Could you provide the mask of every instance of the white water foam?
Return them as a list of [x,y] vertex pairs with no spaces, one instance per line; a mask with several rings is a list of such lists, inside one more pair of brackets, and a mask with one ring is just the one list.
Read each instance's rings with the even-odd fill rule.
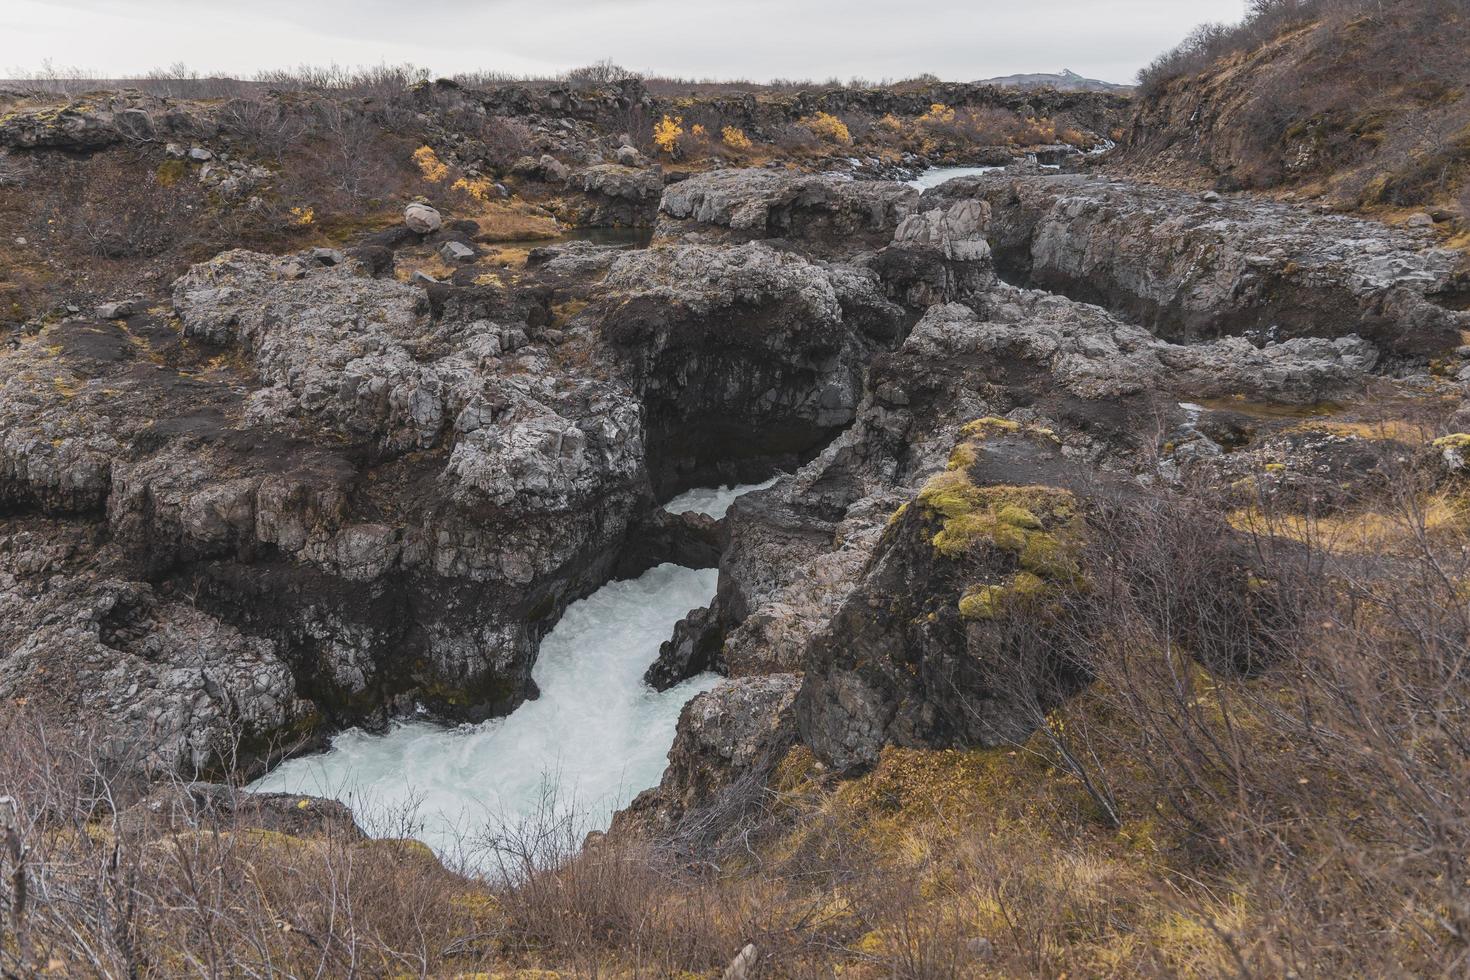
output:
[[[535,818],[550,799],[562,810],[574,808],[583,829],[605,829],[616,809],[659,781],[682,707],[692,696],[717,684],[717,675],[703,674],[660,694],[645,686],[641,677],[678,621],[692,609],[707,605],[716,592],[717,572],[664,564],[633,580],[611,583],[570,606],[543,642],[533,676],[542,694],[505,718],[450,728],[424,721],[404,721],[382,736],[353,729],[333,738],[329,751],[288,761],[248,788],[256,791],[297,793],[338,799],[352,806],[367,832],[395,836],[405,833],[401,813],[415,811],[408,830],[450,861],[476,864],[469,839]],[[700,505],[720,517],[737,496],[756,487],[745,486],[705,492]]]
[[960,177],[979,175],[1004,169],[996,166],[986,166],[982,167],[944,167],[932,168],[920,174],[914,179],[905,183],[909,186],[922,190],[936,187],[952,179]]
[[700,488],[689,491],[674,498],[664,505],[665,510],[674,514],[697,513],[716,518],[724,516],[736,498],[752,491],[766,489],[774,485],[780,477],[779,475],[763,483],[754,485],[729,486],[718,488]]

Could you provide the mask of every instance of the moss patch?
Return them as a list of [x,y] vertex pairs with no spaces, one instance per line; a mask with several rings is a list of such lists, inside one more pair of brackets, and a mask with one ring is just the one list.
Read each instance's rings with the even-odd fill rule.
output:
[[1433,444],[1434,448],[1442,450],[1461,450],[1470,449],[1470,433],[1455,433],[1434,440]]
[[990,551],[1002,553],[1004,563],[1014,568],[999,582],[977,582],[965,590],[958,603],[961,616],[970,620],[991,620],[1009,608],[1042,600],[1058,588],[1079,586],[1080,571],[1076,555],[1083,527],[1074,495],[1063,489],[1046,486],[976,486],[965,469],[950,469],[933,477],[920,492],[917,501],[927,519],[940,523],[930,540],[937,554],[955,562]]
[[1027,571],[1021,571],[1012,576],[1003,584],[974,587],[960,599],[959,609],[963,618],[973,620],[988,620],[996,618],[1004,611],[1020,604],[1025,604],[1045,596],[1049,591],[1049,586],[1037,575]]
[[976,485],[969,472],[984,452],[984,443],[995,436],[1021,434],[1055,441],[1057,437],[1049,430],[993,416],[967,423],[945,471],[931,478],[916,498],[926,520],[939,523],[930,540],[935,552],[952,562],[982,556],[988,550],[1001,553],[1011,569],[1000,582],[977,582],[965,590],[958,603],[962,617],[973,620],[989,620],[1019,601],[1032,602],[1058,587],[1075,587],[1081,578],[1076,556],[1082,528],[1075,495],[1061,488],[1038,485]]
[[1053,536],[1047,529],[1072,524],[1076,515],[1075,499],[1070,492],[1053,487],[1000,485],[977,488],[965,471],[944,472],[933,478],[920,492],[918,502],[929,513],[942,519],[940,530],[932,537],[932,544],[939,553],[950,559],[960,558],[978,547],[991,547],[1020,554],[1053,550],[1050,545],[1033,546],[1034,541]]

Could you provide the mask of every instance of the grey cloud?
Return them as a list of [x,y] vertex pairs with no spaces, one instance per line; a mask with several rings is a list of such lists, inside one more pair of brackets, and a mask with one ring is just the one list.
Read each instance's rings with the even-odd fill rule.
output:
[[0,38],[0,66],[33,66],[48,57],[59,64],[80,64],[100,73],[123,74],[181,60],[198,69],[238,73],[311,62],[417,61],[440,73],[479,69],[564,68],[607,57],[633,68],[680,75],[726,77],[899,77],[928,71],[953,80],[1066,67],[1094,76],[1123,81],[1200,21],[1238,18],[1242,0],[1116,0],[1107,4],[1082,0],[933,0],[921,5],[885,0],[759,0],[737,4],[723,0],[367,0],[259,0],[237,4],[174,0],[9,0],[7,18],[25,30],[29,52],[6,51]]

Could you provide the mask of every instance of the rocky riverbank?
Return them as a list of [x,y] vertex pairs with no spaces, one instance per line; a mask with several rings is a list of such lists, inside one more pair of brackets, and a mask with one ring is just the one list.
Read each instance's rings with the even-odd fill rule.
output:
[[[1461,382],[1428,374],[1430,356],[1449,357],[1470,317],[1439,303],[1462,283],[1452,254],[1385,227],[1245,201],[1215,202],[1149,187],[1073,177],[998,174],[952,181],[917,200],[891,244],[856,258],[919,318],[897,345],[872,360],[854,424],[794,476],[734,507],[716,604],[689,622],[707,644],[718,636],[731,682],[694,700],[683,719],[666,780],[622,817],[622,826],[677,838],[748,789],[799,744],[838,770],[871,767],[885,745],[937,748],[1018,743],[1045,717],[1048,699],[1063,698],[1085,679],[1068,675],[1062,638],[1018,680],[1016,640],[990,624],[998,609],[1068,589],[1079,525],[1103,501],[1141,486],[1202,481],[1221,487],[1259,473],[1274,482],[1266,491],[1290,508],[1323,492],[1299,493],[1314,470],[1332,474],[1338,499],[1359,498],[1377,479],[1374,425],[1346,406],[1406,398],[1433,412],[1458,399]],[[794,248],[832,248],[795,209],[770,222],[766,188],[753,184],[746,237],[773,227]],[[1217,586],[1244,596],[1251,563],[1242,560]],[[1026,286],[1035,283],[1106,301],[1102,307]],[[1315,293],[1292,300],[1281,280],[1298,277]],[[1259,403],[1283,406],[1274,419],[1245,415]],[[936,287],[916,292],[906,286],[915,268]],[[1264,255],[1244,254],[1243,242],[1277,241]],[[692,186],[673,200],[678,213],[688,211]],[[904,232],[922,220],[932,237]],[[1322,413],[1320,431],[1299,421]],[[723,198],[708,214],[733,213]]]
[[[803,738],[841,760],[871,759],[881,743],[944,744],[955,737],[881,720],[897,701],[936,710],[922,694],[869,689],[857,721],[852,680],[825,679],[826,648],[875,631],[850,619],[868,590],[912,592],[949,609],[951,635],[896,636],[884,658],[976,642],[956,603],[980,580],[948,582],[949,562],[907,568],[899,581],[863,584],[888,567],[891,514],[918,503],[976,418],[1047,430],[1046,451],[1120,482],[1176,472],[1171,460],[1138,466],[1158,446],[1144,433],[1185,424],[1179,402],[1234,397],[1295,404],[1347,403],[1401,375],[1423,385],[1431,357],[1451,356],[1468,315],[1439,304],[1462,288],[1453,257],[1425,237],[1272,205],[1213,201],[1105,180],[1004,174],[956,180],[923,194],[898,185],[732,170],[678,182],[663,195],[653,246],[637,250],[581,244],[543,248],[513,280],[482,283],[473,261],[451,283],[403,284],[389,274],[397,250],[453,239],[449,230],[391,236],[361,249],[276,256],[234,251],[195,266],[155,303],[133,304],[110,319],[71,318],[18,338],[7,350],[3,484],[9,561],[5,695],[99,728],[121,763],[150,773],[223,773],[348,724],[377,722],[415,702],[445,717],[473,719],[510,710],[526,695],[537,643],[565,605],[620,572],[655,562],[643,529],[656,526],[670,551],[688,550],[655,503],[683,489],[804,465],[797,475],[735,507],[716,605],[686,629],[736,678],[805,671]],[[1023,482],[1065,485],[1058,473]],[[979,485],[1017,481],[978,474]]]
[[[445,718],[478,719],[510,710],[527,695],[538,641],[568,603],[611,578],[707,547],[707,532],[674,524],[655,505],[680,490],[801,467],[794,476],[739,503],[728,521],[717,603],[684,626],[677,646],[720,650],[698,659],[741,677],[691,713],[675,757],[719,711],[798,710],[792,698],[745,698],[739,686],[805,673],[799,724],[773,720],[760,730],[803,740],[840,766],[873,758],[881,744],[959,744],[984,736],[940,719],[957,708],[872,678],[873,665],[985,643],[959,603],[1001,570],[957,569],[947,555],[919,559],[896,513],[920,514],[935,479],[962,472],[978,487],[1021,482],[1076,493],[1060,462],[1117,483],[1178,477],[1188,402],[1232,398],[1300,405],[1346,404],[1384,387],[1458,389],[1428,374],[1431,358],[1451,357],[1470,316],[1443,303],[1464,288],[1453,256],[1424,236],[1252,201],[1217,201],[1100,179],[1001,173],[952,181],[925,194],[893,183],[727,170],[678,182],[662,194],[654,243],[645,249],[577,244],[543,247],[512,277],[484,273],[474,257],[448,282],[400,283],[394,257],[456,239],[451,228],[389,235],[356,249],[275,256],[234,250],[192,267],[163,298],[129,304],[108,319],[69,318],[15,338],[7,348],[1,497],[7,514],[5,697],[97,729],[119,764],[155,775],[245,771],[346,724],[375,724],[416,703]],[[1045,452],[1028,478],[964,468],[967,425],[993,417]],[[880,595],[904,595],[944,613],[920,634],[894,633],[857,615]],[[773,758],[746,745],[740,759]]]
[[1240,27],[1205,29],[1145,71],[1136,94],[933,82],[821,89],[643,81],[603,63],[554,83],[474,84],[388,68],[251,83],[212,78],[148,93],[0,91],[0,975],[422,974],[426,976],[1439,976],[1470,957],[1469,839],[1470,311],[1461,0],[1260,2]]

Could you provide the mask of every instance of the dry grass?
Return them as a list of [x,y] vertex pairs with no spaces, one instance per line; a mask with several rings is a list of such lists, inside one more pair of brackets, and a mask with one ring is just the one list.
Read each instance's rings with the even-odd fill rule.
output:
[[447,262],[435,251],[422,249],[401,250],[395,255],[394,276],[399,282],[410,282],[416,273],[421,272],[441,281],[446,280],[461,267]]
[[494,201],[466,211],[465,216],[474,220],[481,228],[480,238],[488,242],[515,242],[554,238],[565,233],[565,228],[541,207],[522,201]]
[[1336,436],[1374,441],[1394,441],[1412,445],[1428,442],[1432,429],[1429,425],[1404,419],[1385,418],[1372,420],[1348,420],[1316,421],[1305,423],[1297,428],[1301,431],[1320,432]]
[[1230,523],[1239,530],[1255,535],[1282,538],[1334,554],[1412,556],[1428,545],[1438,548],[1445,547],[1463,539],[1470,530],[1470,505],[1460,493],[1439,492],[1418,497],[1405,503],[1413,519],[1407,519],[1403,513],[1387,513],[1369,508],[1312,517],[1296,514],[1277,514],[1254,507],[1237,509],[1230,514]]

